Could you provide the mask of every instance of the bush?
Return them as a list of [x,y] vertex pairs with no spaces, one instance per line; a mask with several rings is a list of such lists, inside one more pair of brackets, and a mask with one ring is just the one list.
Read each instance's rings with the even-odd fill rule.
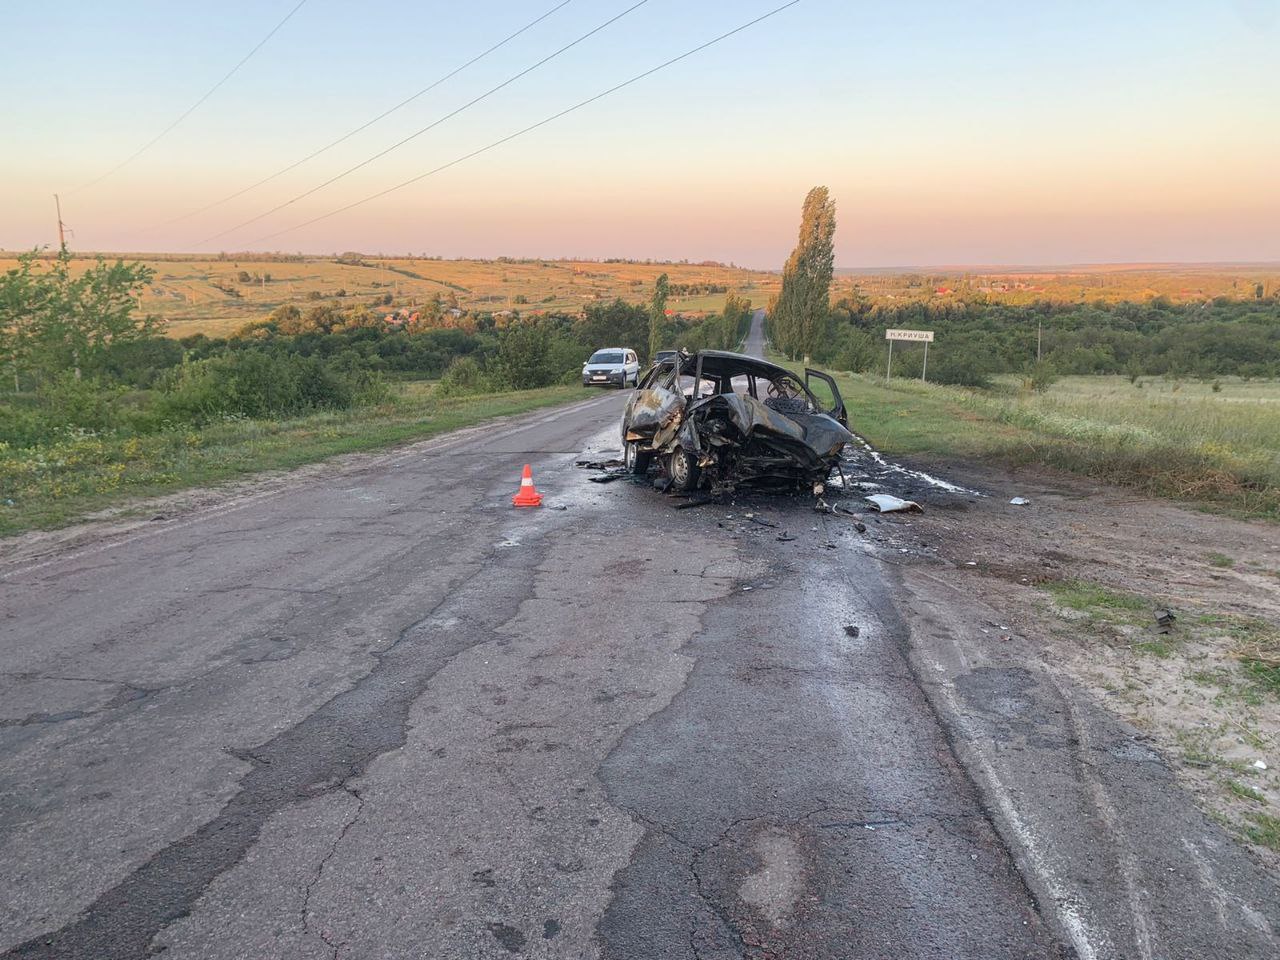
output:
[[96,431],[109,430],[118,425],[119,420],[116,400],[125,392],[123,388],[109,386],[90,378],[77,379],[72,373],[67,372],[43,384],[37,394],[44,415],[49,422],[60,427]]
[[1046,361],[1039,361],[1031,365],[1024,377],[1024,386],[1028,389],[1039,393],[1047,391],[1058,379],[1058,374],[1053,365]]
[[950,350],[946,351],[938,350],[935,358],[930,358],[926,379],[939,384],[987,389],[992,386],[990,377],[992,372],[991,361],[986,357]]
[[159,337],[137,340],[129,340],[110,344],[94,364],[92,371],[116,382],[140,388],[153,387],[161,377],[182,361],[184,350],[181,344],[171,339]]
[[156,416],[162,419],[199,424],[226,417],[242,417],[260,419],[289,416],[322,409],[345,409],[386,398],[385,387],[372,374],[365,372],[345,373],[314,357],[272,355],[257,351],[244,351],[185,364],[170,380],[155,409]]
[[442,396],[460,396],[488,392],[493,389],[491,379],[479,362],[471,356],[459,356],[452,361],[441,378],[438,391]]

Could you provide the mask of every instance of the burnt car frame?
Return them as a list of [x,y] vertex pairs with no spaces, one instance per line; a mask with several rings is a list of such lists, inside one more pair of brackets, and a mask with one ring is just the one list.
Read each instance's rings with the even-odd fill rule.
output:
[[[843,400],[831,376],[806,368],[803,380],[789,370],[766,361],[736,353],[706,350],[691,355],[682,352],[652,367],[641,379],[624,412],[621,429],[626,469],[633,474],[644,474],[657,459],[677,492],[689,492],[703,485],[722,492],[746,483],[800,486],[822,483],[837,466],[843,446],[852,439]],[[817,380],[833,398],[829,407],[819,400],[810,384]]]

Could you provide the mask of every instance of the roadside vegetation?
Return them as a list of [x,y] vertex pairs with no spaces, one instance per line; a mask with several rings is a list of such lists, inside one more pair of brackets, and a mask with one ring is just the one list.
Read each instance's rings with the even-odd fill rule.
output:
[[856,428],[873,444],[889,452],[926,456],[994,458],[1010,464],[1045,464],[1152,494],[1190,501],[1241,516],[1280,520],[1280,382],[1222,378],[1215,385],[1167,379],[1132,382],[1118,377],[1068,377],[1039,392],[1016,381],[1000,380],[987,389],[976,390],[861,375],[840,377]]
[[[804,201],[798,243],[786,265],[779,294],[770,303],[768,333],[775,358],[796,368],[808,363],[845,373],[840,381],[854,429],[886,453],[980,458],[1055,466],[1154,494],[1198,502],[1245,516],[1280,518],[1280,290],[1267,278],[1231,286],[1236,295],[1178,303],[1160,294],[1129,302],[1113,300],[1008,302],[970,278],[932,299],[872,300],[856,287],[831,305],[836,211],[825,187],[814,187]],[[921,345],[899,345],[890,374],[885,336],[888,329],[930,330],[937,336],[927,366]]]
[[134,497],[179,489],[428,435],[484,419],[581,398],[580,365],[598,346],[633,345],[644,357],[651,339],[662,346],[734,346],[750,324],[750,302],[729,293],[721,313],[693,319],[672,315],[660,304],[594,303],[580,315],[501,316],[460,311],[443,295],[413,309],[376,302],[347,306],[321,301],[305,307],[288,303],[225,338],[163,336],[163,323],[137,309],[139,294],[154,278],[146,264],[104,260],[74,269],[67,251],[53,261],[30,253],[0,277],[0,514],[0,534],[65,523],[85,512]]
[[1064,623],[1063,639],[1077,647],[1083,635],[1104,646],[1092,648],[1093,669],[1102,671],[1107,693],[1126,701],[1138,725],[1160,729],[1177,760],[1201,774],[1207,791],[1201,796],[1209,813],[1243,840],[1280,853],[1280,804],[1276,800],[1277,709],[1280,705],[1280,628],[1260,617],[1195,609],[1199,604],[1189,600],[1165,633],[1155,630],[1153,599],[1081,579],[1044,582],[1041,587],[1051,600],[1050,611]]

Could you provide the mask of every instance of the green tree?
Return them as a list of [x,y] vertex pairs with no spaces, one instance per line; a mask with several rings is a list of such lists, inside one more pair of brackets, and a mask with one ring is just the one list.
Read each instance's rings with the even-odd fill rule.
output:
[[51,292],[47,284],[40,284],[33,270],[37,254],[33,251],[19,257],[18,266],[6,272],[0,279],[0,353],[12,376],[15,393],[20,390],[22,378],[29,371],[38,323],[36,319],[46,314],[45,301]]
[[770,335],[776,346],[792,358],[811,356],[826,332],[830,315],[830,288],[834,263],[835,204],[825,186],[817,186],[809,192],[804,202],[797,246],[785,265],[781,290],[770,309]]
[[720,320],[720,326],[717,346],[721,349],[732,350],[736,348],[743,338],[748,328],[752,312],[751,302],[734,293],[729,293]]
[[669,277],[665,272],[657,278],[654,291],[649,304],[649,319],[648,360],[652,361],[658,350],[662,349],[662,339],[666,321],[666,306],[670,290]]
[[522,390],[544,386],[553,381],[555,376],[548,363],[551,345],[550,332],[546,325],[539,323],[517,323],[508,328],[502,337],[498,353],[499,363],[505,385],[510,389]]
[[108,262],[102,258],[77,276],[72,273],[70,252],[63,248],[47,271],[35,271],[36,253],[23,257],[18,268],[7,273],[0,288],[0,327],[4,332],[2,342],[6,364],[14,371],[16,385],[23,370],[38,376],[54,376],[71,370],[77,378],[83,368],[97,365],[112,345],[155,336],[161,324],[155,317],[136,315],[136,298],[142,287],[150,281],[154,271],[140,263]]
[[611,346],[627,346],[642,351],[648,338],[649,322],[648,310],[642,305],[625,303],[620,297],[608,303],[589,304],[576,330],[577,337],[589,351]]

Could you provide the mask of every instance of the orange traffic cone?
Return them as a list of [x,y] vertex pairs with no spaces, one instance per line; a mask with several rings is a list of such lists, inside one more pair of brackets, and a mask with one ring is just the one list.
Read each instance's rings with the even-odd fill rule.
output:
[[536,507],[541,505],[542,497],[533,484],[531,465],[525,464],[523,471],[520,490],[512,499],[513,505],[517,507]]

